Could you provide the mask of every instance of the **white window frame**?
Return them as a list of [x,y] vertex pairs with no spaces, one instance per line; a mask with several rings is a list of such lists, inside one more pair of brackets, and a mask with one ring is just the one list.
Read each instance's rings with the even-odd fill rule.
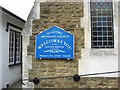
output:
[[[119,6],[118,8],[118,1],[114,0],[113,1],[113,14],[114,18],[113,16],[114,28],[114,48],[109,48],[99,49],[99,48],[97,49],[91,48],[91,24],[90,7],[90,0],[86,0],[84,3],[84,15],[81,19],[81,28],[84,28],[84,40],[85,46],[82,50],[81,48],[81,58],[79,60],[79,75],[81,74],[92,73],[105,72],[113,70],[114,71],[118,70],[118,55],[119,57],[118,48],[118,26],[119,28],[118,21],[119,20],[118,17],[119,14],[118,10]],[[100,75],[90,76],[93,77],[118,77],[118,73],[114,75]],[[107,67],[109,68],[106,68]]]
[[[22,58],[22,53],[21,55],[22,50],[21,41],[22,40],[21,35],[21,29],[18,28],[18,27],[11,24],[12,25],[10,25],[7,27],[9,35],[7,36],[10,36],[10,33],[11,31],[15,33],[14,37],[14,58],[13,62],[9,62],[9,66],[11,66],[21,64],[22,59],[21,61]],[[16,37],[15,37],[18,32],[20,35],[20,60],[19,58],[20,61],[18,61],[16,60],[16,56],[15,56],[17,52],[15,50],[16,49],[15,45],[16,47],[15,42]],[[8,37],[8,41],[10,38],[11,37]],[[9,48],[9,43],[8,46]]]
[[[95,48],[91,48],[91,20],[90,5],[90,0],[86,0],[84,3],[84,16],[85,17],[81,18],[81,27],[84,28],[85,33],[84,34],[85,40],[84,38],[85,42],[84,40],[85,44],[85,49],[93,49]],[[113,0],[112,3],[113,1],[113,20],[114,24],[113,22],[114,30],[114,48],[105,48],[104,50],[108,51],[106,50],[110,51],[108,50],[114,50],[118,49],[118,8],[115,7],[118,6],[118,1],[114,0],[116,1]],[[103,50],[102,48],[101,50]]]

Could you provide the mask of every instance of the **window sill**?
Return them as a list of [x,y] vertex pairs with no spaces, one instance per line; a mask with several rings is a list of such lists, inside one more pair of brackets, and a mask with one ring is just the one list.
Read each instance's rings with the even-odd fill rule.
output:
[[17,64],[13,64],[7,65],[10,67],[20,65],[23,63],[15,63]]
[[90,54],[90,55],[101,56],[116,56],[118,52],[118,50],[113,48],[114,49],[109,48],[111,49],[106,48],[108,49],[91,49]]
[[103,57],[110,56],[117,56],[118,54],[118,49],[82,49],[81,51],[81,55],[83,58],[95,56],[101,57],[102,55]]

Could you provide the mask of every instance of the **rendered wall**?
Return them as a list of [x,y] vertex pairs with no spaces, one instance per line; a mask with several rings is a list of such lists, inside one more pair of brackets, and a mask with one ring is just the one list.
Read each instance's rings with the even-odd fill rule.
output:
[[12,85],[12,84],[21,79],[21,65],[17,65],[15,66],[9,67],[9,32],[6,32],[7,24],[7,22],[11,23],[20,27],[23,28],[24,24],[24,23],[20,21],[15,18],[4,12],[2,12],[2,28],[1,32],[2,36],[2,42],[0,44],[2,44],[2,50],[1,48],[2,53],[2,57],[1,61],[2,61],[1,65],[2,71],[2,88],[6,88],[6,84]]
[[[0,9],[0,82],[2,82],[2,42],[1,44],[2,40],[2,11]],[[0,83],[0,90],[2,86],[2,83]]]
[[40,10],[39,3],[35,2],[33,7],[32,8],[32,9],[28,17],[24,28],[23,29],[23,33],[22,31],[23,37],[23,42],[22,47],[23,45],[23,50],[21,51],[23,51],[22,55],[23,55],[22,59],[23,57],[23,61],[22,68],[23,68],[22,72],[22,76],[23,82],[25,85],[23,85],[23,88],[27,88],[32,89],[34,85],[32,85],[34,84],[30,82],[23,79],[28,79],[29,77],[29,75],[28,70],[32,68],[32,59],[31,55],[27,55],[27,47],[29,44],[30,37],[32,34],[32,22],[35,18],[36,19],[40,18]]
[[[118,30],[118,68],[120,71],[120,30]],[[119,16],[118,21],[118,28],[120,28],[120,2],[119,0],[118,7],[118,18]],[[119,76],[120,78],[120,73],[118,74]]]

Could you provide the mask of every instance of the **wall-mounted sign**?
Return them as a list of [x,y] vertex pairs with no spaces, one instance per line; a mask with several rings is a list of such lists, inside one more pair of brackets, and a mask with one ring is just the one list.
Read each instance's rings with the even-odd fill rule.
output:
[[50,28],[41,33],[36,36],[36,58],[43,59],[41,58],[46,58],[51,59],[49,58],[60,59],[58,58],[65,59],[74,59],[74,36],[71,34],[60,28],[56,26],[54,26]]

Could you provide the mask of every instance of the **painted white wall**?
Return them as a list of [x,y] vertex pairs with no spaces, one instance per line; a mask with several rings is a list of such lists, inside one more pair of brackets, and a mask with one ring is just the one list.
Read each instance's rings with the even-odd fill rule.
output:
[[[80,59],[79,64],[79,74],[84,74],[97,73],[108,72],[117,71],[118,69],[118,55],[116,51],[118,50],[91,50],[93,49],[89,50],[85,50],[85,48],[82,52],[82,59]],[[117,74],[103,74],[105,75],[101,75],[89,76],[92,77],[116,77],[119,75]]]
[[21,65],[14,66],[10,67],[8,66],[9,64],[9,32],[6,32],[7,24],[7,22],[9,22],[22,28],[24,25],[25,24],[21,21],[20,21],[17,19],[4,12],[2,12],[2,32],[1,30],[2,34],[1,32],[2,36],[2,43],[1,42],[0,44],[2,44],[2,49],[1,48],[2,52],[2,60],[1,58],[2,62],[2,65],[0,65],[2,69],[2,87],[0,87],[0,88],[4,88],[7,86],[5,86],[8,82],[10,86],[11,85],[17,81],[21,79]]
[[[2,42],[1,44],[2,40],[2,11],[0,9],[0,87],[3,87],[2,86]],[[0,89],[1,89],[2,88],[0,88]]]
[[[118,32],[118,65],[120,65],[120,29],[119,31],[120,27],[120,2],[119,0],[118,9],[118,29],[119,27]],[[119,76],[120,78],[120,73],[118,74]],[[120,70],[120,67],[117,68]]]
[[[85,39],[85,48],[81,50],[81,59],[79,61],[79,72],[80,76],[81,74],[98,73],[107,72],[118,71],[118,2],[114,2],[113,5],[114,27],[114,39],[115,45],[114,43],[115,48],[113,49],[91,49],[91,35],[90,18],[90,3],[89,5],[90,1],[88,0],[85,1],[87,2],[84,2],[84,15],[85,15],[82,19],[81,26],[84,28],[85,34],[84,33]],[[118,73],[114,74],[99,75],[91,76],[87,76],[90,77],[118,77]]]

